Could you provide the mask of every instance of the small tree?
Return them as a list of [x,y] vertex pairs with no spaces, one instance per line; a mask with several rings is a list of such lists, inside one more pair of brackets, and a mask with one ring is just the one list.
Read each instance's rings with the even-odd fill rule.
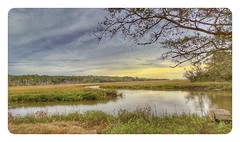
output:
[[185,77],[191,81],[191,82],[198,81],[203,81],[208,80],[205,78],[208,78],[206,72],[207,72],[205,67],[202,67],[201,64],[197,64],[193,66],[192,65],[191,70],[187,71],[184,73],[184,77]]
[[215,52],[208,62],[205,65],[207,66],[203,67],[200,64],[193,66],[191,70],[187,71],[184,73],[184,77],[188,78],[191,81],[231,81],[232,79],[232,57],[231,52],[225,52],[221,51],[223,52]]
[[206,64],[207,66],[207,73],[209,76],[208,80],[215,81],[231,81],[232,79],[232,53],[230,52],[225,52],[221,51],[223,52],[217,52],[213,54],[210,61]]

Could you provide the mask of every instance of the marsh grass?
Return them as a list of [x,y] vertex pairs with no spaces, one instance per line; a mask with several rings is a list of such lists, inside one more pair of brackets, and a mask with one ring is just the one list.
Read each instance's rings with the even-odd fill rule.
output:
[[[50,115],[44,112],[36,114],[29,115],[22,117],[9,115],[9,131],[13,133],[27,133],[31,134],[42,133],[54,133],[58,134],[67,133],[90,133],[113,134],[225,134],[230,132],[232,127],[232,123],[225,122],[213,123],[207,115],[202,117],[194,114],[178,114],[170,116],[166,114],[162,116],[157,116],[151,108],[148,107],[144,108],[138,108],[134,111],[120,110],[114,116],[101,111],[89,111],[82,113],[73,113],[64,115],[60,114]],[[95,85],[100,85],[100,88],[106,88],[104,89],[96,89],[84,88],[84,86],[70,85],[50,86],[22,87],[18,89],[10,87],[8,101],[10,106],[13,105],[18,105],[19,103],[44,102],[67,102],[87,100],[106,100],[118,97],[115,89],[129,89],[162,90],[232,90],[232,82],[198,82],[194,83],[187,81],[180,81],[160,81],[112,83],[106,83],[92,84]]]
[[[19,87],[9,87],[9,93],[8,102],[10,106],[15,105],[20,103],[43,102],[73,102],[87,100],[106,100],[117,97],[117,91],[114,89],[133,89],[156,90],[230,90],[231,92],[232,86],[232,82],[192,82],[184,80],[174,80],[172,81],[151,81],[131,82],[127,82],[121,83],[123,82],[109,83],[97,83],[81,85],[67,85],[45,86],[35,86],[31,87],[27,86]],[[100,89],[83,88],[87,85],[99,85]]]
[[153,90],[230,90],[228,91],[232,90],[232,83],[230,82],[192,82],[185,80],[171,80],[169,81],[149,81],[143,82],[145,81],[139,82],[135,82],[127,83],[129,82],[121,83],[114,83],[108,84],[110,83],[105,83],[100,85],[101,88],[116,89],[133,89],[138,90],[136,89]]
[[[49,128],[56,127],[56,123],[64,125],[64,124],[79,128],[76,131],[72,130],[71,133],[90,133],[113,134],[216,134],[225,134],[230,132],[232,127],[231,122],[224,122],[214,123],[210,120],[208,116],[201,117],[197,115],[193,114],[184,114],[168,116],[157,116],[152,112],[150,106],[145,108],[138,108],[134,111],[130,112],[126,110],[121,110],[115,115],[111,115],[101,111],[89,111],[82,113],[75,113],[64,115],[55,114],[55,115],[41,117],[37,117],[34,115],[29,115],[22,117],[14,117],[9,123],[9,128],[10,132],[15,133],[46,133],[51,130],[46,129],[46,128],[38,130],[37,132],[32,129],[28,131],[24,128],[27,124],[33,128],[46,123]],[[61,127],[57,127],[59,128],[55,132],[51,131],[51,133],[62,133]],[[80,128],[86,130],[86,131],[77,132]],[[66,129],[63,126],[62,129]]]
[[71,102],[87,100],[105,100],[118,97],[117,96],[117,91],[116,91],[112,89],[95,89],[76,87],[65,87],[67,88],[61,87],[63,88],[51,88],[27,90],[9,91],[9,94],[8,101],[10,105],[22,103],[41,102]]

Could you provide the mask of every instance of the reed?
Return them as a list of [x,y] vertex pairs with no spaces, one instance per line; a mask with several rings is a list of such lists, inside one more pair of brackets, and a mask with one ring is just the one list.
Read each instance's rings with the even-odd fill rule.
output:
[[[213,123],[207,115],[202,117],[194,114],[186,114],[157,116],[151,109],[149,106],[145,108],[138,108],[134,111],[120,110],[116,115],[111,115],[101,111],[89,111],[82,113],[75,113],[64,115],[57,114],[49,116],[50,115],[42,115],[40,116],[35,114],[29,115],[22,117],[15,116],[9,123],[9,131],[14,134],[19,133],[31,134],[40,133],[53,133],[57,134],[64,133],[89,133],[112,134],[225,134],[230,132],[232,127],[232,122],[227,122]],[[71,131],[65,131],[65,129],[69,129]]]

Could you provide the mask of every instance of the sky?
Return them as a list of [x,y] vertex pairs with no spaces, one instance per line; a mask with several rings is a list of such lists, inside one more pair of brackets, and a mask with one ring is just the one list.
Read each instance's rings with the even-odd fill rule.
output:
[[99,43],[95,34],[98,24],[109,14],[103,9],[12,9],[9,13],[9,30],[9,38],[8,61],[9,74],[16,75],[36,74],[43,75],[64,75],[71,76],[96,75],[119,76],[126,76],[152,78],[183,79],[183,74],[188,67],[182,67],[170,68],[175,64],[168,60],[160,60],[161,55],[164,51],[159,44],[153,44],[145,46],[140,46],[134,43],[135,42],[118,35],[110,39],[104,39]]

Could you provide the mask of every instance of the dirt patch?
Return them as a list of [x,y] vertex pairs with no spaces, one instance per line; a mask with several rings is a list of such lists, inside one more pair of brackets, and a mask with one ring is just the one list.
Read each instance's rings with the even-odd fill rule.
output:
[[100,131],[101,127],[99,126],[100,127],[87,128],[83,127],[80,123],[76,122],[53,122],[51,123],[45,123],[27,124],[9,124],[9,131],[14,134],[96,134]]

